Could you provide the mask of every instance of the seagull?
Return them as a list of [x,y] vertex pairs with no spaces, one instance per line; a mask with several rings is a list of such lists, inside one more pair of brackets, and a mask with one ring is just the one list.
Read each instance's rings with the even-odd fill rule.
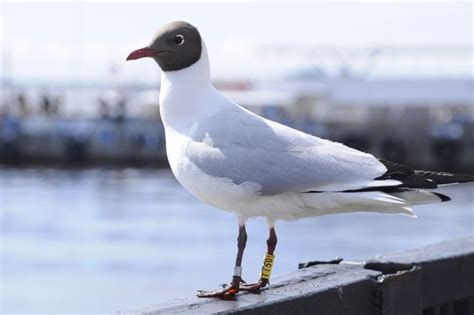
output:
[[[216,291],[199,291],[198,297],[212,297],[229,298],[241,291],[259,292],[263,288],[268,286],[275,258],[274,253],[277,242],[275,222],[279,220],[289,221],[329,214],[361,212],[397,213],[415,217],[412,205],[449,201],[449,197],[429,190],[441,185],[474,181],[474,176],[453,174],[444,172],[419,171],[403,165],[381,159],[338,143],[313,136],[256,115],[228,99],[211,84],[209,60],[206,46],[197,28],[187,22],[175,21],[162,27],[148,46],[134,51],[127,57],[126,61],[149,57],[156,61],[161,70],[160,111],[165,130],[167,156],[174,176],[183,187],[203,202],[236,215],[238,223],[237,254],[231,282]],[[267,220],[269,231],[267,247],[259,280],[249,284],[242,280],[242,260],[247,240],[245,224],[248,218],[263,217]]]

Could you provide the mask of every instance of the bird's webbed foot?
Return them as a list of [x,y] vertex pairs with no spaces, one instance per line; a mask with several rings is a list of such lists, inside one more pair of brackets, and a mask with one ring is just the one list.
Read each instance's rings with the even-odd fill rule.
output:
[[214,291],[210,291],[198,290],[198,297],[206,298],[207,297],[215,297],[223,299],[233,299],[237,293],[239,293],[241,286],[246,284],[246,282],[239,277],[234,276],[232,282],[229,284],[224,284],[222,285],[222,289],[219,289]]

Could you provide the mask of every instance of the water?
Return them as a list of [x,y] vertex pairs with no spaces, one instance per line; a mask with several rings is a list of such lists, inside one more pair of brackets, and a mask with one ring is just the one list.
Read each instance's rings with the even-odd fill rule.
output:
[[[236,249],[237,222],[232,215],[202,204],[182,189],[167,170],[143,169],[110,170],[104,169],[72,170],[32,169],[0,169],[1,285],[1,297],[0,312],[109,312],[134,309],[183,296],[195,294],[197,289],[212,289],[230,280]],[[449,186],[439,190],[453,197],[452,202],[416,207],[417,219],[396,215],[357,213],[306,219],[292,223],[279,222],[276,227],[279,238],[274,275],[278,276],[296,270],[298,262],[327,259],[338,256],[348,259],[359,259],[474,234],[474,185],[468,184],[461,186]],[[248,223],[249,240],[244,259],[244,279],[252,281],[257,279],[264,251],[267,232],[264,219],[256,219]]]

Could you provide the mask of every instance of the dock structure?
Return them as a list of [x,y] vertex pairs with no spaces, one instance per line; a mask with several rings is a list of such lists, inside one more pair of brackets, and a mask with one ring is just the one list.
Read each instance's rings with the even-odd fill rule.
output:
[[337,315],[470,315],[474,314],[474,237],[445,242],[399,253],[370,259],[364,262],[355,262],[340,260],[329,262],[311,262],[300,264],[299,270],[285,276],[274,279],[270,287],[259,294],[243,293],[236,296],[234,300],[228,301],[216,299],[200,299],[196,297],[184,298],[139,310],[123,312],[122,314],[144,314],[148,315],[167,314],[300,314]]
[[[41,118],[2,120],[0,115],[0,164],[79,165],[84,165],[167,166],[164,130],[161,121],[154,119],[132,119],[122,120]],[[321,130],[313,130],[301,126],[289,125],[308,133],[342,143],[359,150],[373,154],[378,157],[409,165],[415,168],[439,170],[461,173],[471,173],[474,169],[474,146],[471,145],[474,132],[474,123],[462,124],[462,137],[458,139],[448,139],[428,133],[425,127],[419,126],[372,126],[355,127],[351,126],[317,124]],[[413,146],[417,148],[417,154],[411,154]]]

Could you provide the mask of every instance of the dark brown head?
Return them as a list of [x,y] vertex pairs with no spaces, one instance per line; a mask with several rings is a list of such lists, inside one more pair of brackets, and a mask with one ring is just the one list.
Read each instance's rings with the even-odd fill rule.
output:
[[160,29],[150,45],[132,52],[126,60],[133,60],[146,57],[150,57],[154,59],[163,71],[169,71],[180,70],[189,67],[200,59],[202,48],[201,37],[197,28],[186,22],[176,21],[165,25]]

